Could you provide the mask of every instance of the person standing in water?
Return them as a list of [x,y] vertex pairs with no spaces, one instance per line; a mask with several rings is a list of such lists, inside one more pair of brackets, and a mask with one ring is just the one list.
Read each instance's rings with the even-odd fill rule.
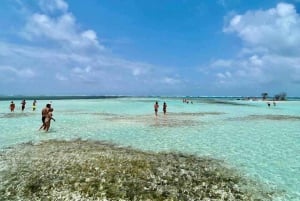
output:
[[35,111],[36,109],[36,105],[37,101],[35,100],[33,101],[32,110]]
[[45,126],[44,130],[47,132],[49,130],[51,122],[51,120],[55,121],[55,119],[51,116],[53,116],[52,112],[53,114],[53,108],[50,108],[45,119]]
[[24,111],[26,103],[25,98],[21,103],[21,107],[22,113]]
[[155,116],[157,116],[157,114],[159,106],[157,100],[154,105]]
[[166,102],[164,102],[163,105],[163,110],[164,114],[166,114],[167,106]]
[[11,112],[14,112],[15,107],[15,103],[12,101],[11,100],[10,107]]
[[39,130],[43,128],[45,130],[46,129],[45,120],[48,114],[50,107],[51,109],[51,104],[46,104],[46,107],[42,109],[42,124],[40,128],[39,129]]

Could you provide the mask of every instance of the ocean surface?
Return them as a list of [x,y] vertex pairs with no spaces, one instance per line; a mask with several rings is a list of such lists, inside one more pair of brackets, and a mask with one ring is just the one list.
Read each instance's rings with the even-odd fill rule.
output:
[[[26,142],[37,142],[49,139],[85,139],[106,141],[143,150],[160,151],[172,151],[211,157],[222,160],[230,166],[239,170],[248,177],[261,182],[277,192],[275,200],[300,201],[300,99],[292,98],[287,101],[277,102],[275,107],[270,100],[271,106],[267,107],[267,102],[261,101],[238,100],[234,98],[188,98],[189,103],[184,103],[181,98],[145,97],[107,97],[69,98],[65,99],[54,97],[37,98],[37,110],[32,112],[32,104],[34,97],[26,98],[27,103],[25,111],[21,112],[21,102],[20,98],[14,100],[16,107],[15,112],[10,113],[9,106],[12,97],[0,100],[0,150],[13,145]],[[50,101],[54,110],[53,114],[56,121],[52,122],[49,132],[39,131],[41,124],[41,110]],[[157,118],[155,117],[153,106],[156,100],[160,105]],[[163,101],[167,103],[167,114],[163,115],[162,108]]]

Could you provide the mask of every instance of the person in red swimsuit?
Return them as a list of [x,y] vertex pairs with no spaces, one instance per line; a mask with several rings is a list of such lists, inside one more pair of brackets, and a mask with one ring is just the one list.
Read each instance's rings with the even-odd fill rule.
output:
[[14,112],[15,107],[15,103],[12,101],[11,100],[10,108],[11,112]]

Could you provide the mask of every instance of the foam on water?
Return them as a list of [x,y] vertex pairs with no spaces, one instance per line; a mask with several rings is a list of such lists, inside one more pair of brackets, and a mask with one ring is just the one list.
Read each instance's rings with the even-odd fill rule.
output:
[[[56,122],[52,122],[50,132],[37,131],[41,123],[40,110],[49,101],[43,100],[38,101],[38,109],[34,113],[29,106],[22,114],[18,106],[14,113],[10,113],[8,107],[10,101],[0,101],[0,147],[2,148],[16,144],[31,141],[36,142],[48,139],[73,139],[77,138],[101,140],[107,141],[144,150],[165,151],[177,151],[201,155],[205,155],[224,160],[229,164],[239,169],[251,177],[261,181],[283,193],[277,200],[300,200],[300,122],[300,101],[289,101],[277,103],[276,107],[272,106],[268,108],[266,102],[258,101],[221,101],[198,99],[193,100],[193,104],[183,103],[181,99],[169,98],[117,98],[113,99],[52,100]],[[158,118],[154,117],[153,104],[157,99],[160,105]],[[167,115],[162,114],[162,104],[165,100],[168,104]],[[30,99],[27,105],[31,104]]]

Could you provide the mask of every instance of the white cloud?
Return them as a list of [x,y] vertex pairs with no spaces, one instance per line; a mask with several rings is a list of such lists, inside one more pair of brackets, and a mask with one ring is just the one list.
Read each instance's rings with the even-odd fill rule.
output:
[[75,21],[74,17],[70,14],[65,14],[56,18],[52,18],[44,14],[34,13],[29,19],[25,27],[25,33],[27,37],[28,38],[33,40],[37,37],[49,39],[62,41],[66,40],[67,41],[71,41],[75,36],[74,29],[75,25]]
[[[113,55],[108,49],[101,44],[96,31],[92,29],[82,29],[75,16],[69,11],[68,4],[64,1],[44,1],[40,2],[41,10],[30,13],[26,19],[22,32],[27,40],[25,44],[0,42],[0,84],[4,86],[2,81],[5,75],[12,75],[11,77],[17,79],[28,77],[35,81],[39,79],[42,82],[48,79],[46,83],[57,88],[66,87],[66,90],[73,86],[79,91],[96,90],[116,93],[118,90],[123,93],[136,91],[149,93],[149,89],[162,89],[183,89],[188,82],[198,85],[203,83],[203,88],[212,87],[214,82],[222,94],[224,88],[235,90],[236,88],[267,87],[276,82],[287,88],[293,86],[299,86],[300,80],[300,71],[299,67],[300,59],[300,26],[299,15],[292,4],[280,3],[274,9],[250,11],[243,14],[235,15],[224,27],[224,32],[238,36],[242,42],[243,46],[236,58],[220,59],[211,62],[208,67],[202,66],[200,76],[189,74],[189,78],[195,76],[194,81],[182,79],[172,70],[168,71],[166,67],[155,66],[148,63],[129,60]],[[137,89],[138,85],[146,86]]]
[[266,10],[249,11],[242,15],[237,15],[232,18],[229,23],[224,29],[225,32],[230,33],[236,33],[245,43],[249,47],[262,48],[262,47],[274,53],[282,54],[284,52],[289,52],[289,54],[300,54],[300,46],[297,44],[300,44],[300,18],[294,6],[294,5],[286,3],[279,3],[276,7]]
[[86,73],[90,73],[91,71],[91,67],[88,66],[84,68],[76,67],[72,69],[72,72],[78,74]]
[[[40,0],[39,3],[42,12],[37,12],[30,14],[27,21],[22,34],[24,37],[32,42],[47,42],[55,43],[59,47],[63,47],[67,49],[72,49],[72,51],[76,51],[84,49],[93,49],[103,50],[104,46],[100,44],[95,31],[90,29],[88,30],[81,30],[80,27],[72,13],[68,12],[68,5],[65,1],[61,0]],[[56,13],[50,14],[45,11],[54,11],[57,10],[61,11],[60,13]]]
[[32,69],[28,68],[17,68],[9,66],[0,66],[0,72],[5,73],[12,73],[12,75],[16,76],[16,77],[24,79],[28,78],[32,78],[36,76],[35,72]]
[[225,26],[224,31],[226,33],[236,34],[242,41],[243,46],[236,58],[227,59],[219,59],[211,63],[210,66],[214,73],[216,79],[215,82],[217,86],[227,88],[255,88],[268,90],[270,87],[273,91],[275,86],[288,90],[295,91],[300,88],[299,84],[300,70],[299,61],[300,63],[300,17],[293,4],[280,3],[274,8],[263,10],[249,11],[243,14],[239,14],[232,17],[228,24]]
[[135,68],[134,70],[133,68],[132,74],[135,76],[137,76],[141,74],[142,72],[143,71],[139,68]]
[[55,42],[59,44],[68,48],[73,48],[76,52],[80,48],[85,48],[87,49],[92,48],[96,48],[102,51],[104,48],[99,42],[95,31],[91,30],[84,30],[82,31],[77,28],[76,21],[74,17],[71,13],[65,13],[57,17],[51,17],[45,14],[35,13],[29,19],[25,27],[23,34],[26,38],[32,41],[37,41],[35,40],[41,41],[50,40],[51,42]]
[[300,61],[300,57],[298,58],[289,57],[274,55],[264,55],[263,57],[259,57],[253,54],[252,56],[231,60],[231,65],[216,69],[215,77],[216,77],[215,83],[218,85],[221,84],[223,88],[229,87],[233,89],[240,88],[246,89],[252,87],[263,90],[264,89],[268,90],[269,89],[276,90],[275,86],[284,88],[286,90],[290,90],[292,91],[298,88],[299,90],[300,66],[298,65]]
[[225,79],[227,77],[222,73],[217,73],[217,75],[216,76],[220,79]]
[[172,85],[180,83],[181,81],[178,79],[170,77],[164,77],[162,80],[163,83],[165,84]]
[[[166,83],[165,87],[173,87],[174,84],[179,83],[178,79],[166,77],[162,69],[151,64],[122,58],[113,54],[101,44],[96,31],[90,28],[85,29],[76,21],[76,17],[69,11],[68,4],[64,1],[46,0],[36,1],[41,8],[33,11],[32,9],[36,9],[35,5],[29,5],[23,1],[19,2],[18,7],[23,7],[27,12],[20,12],[20,17],[24,19],[24,23],[21,27],[17,40],[13,42],[0,42],[0,81],[1,87],[6,88],[13,80],[26,82],[29,93],[34,93],[32,89],[47,88],[47,94],[52,89],[52,93],[56,93],[59,91],[69,92],[71,88],[75,88],[73,91],[88,93],[90,92],[99,93],[103,92],[112,93],[137,93],[145,94],[149,93],[149,89],[155,89],[155,93],[161,89],[160,87],[152,87],[162,84],[161,80]],[[17,87],[8,90],[19,90]],[[42,82],[42,86],[36,84]],[[137,89],[139,85],[144,87]],[[143,84],[147,82],[147,86]],[[26,92],[22,90],[20,93]]]
[[214,63],[210,64],[215,67],[228,67],[232,66],[232,61],[230,60],[219,59],[215,61],[212,62]]
[[264,63],[263,62],[260,58],[259,59],[257,55],[254,55],[249,58],[251,64],[258,66],[260,66]]
[[96,33],[92,30],[88,30],[86,31],[85,31],[81,34],[83,38],[89,39],[89,40],[93,41],[97,40],[97,38]]
[[53,12],[58,10],[64,12],[66,12],[68,9],[68,5],[65,1],[61,0],[39,0],[39,4],[42,10],[46,12],[49,11],[49,12]]

